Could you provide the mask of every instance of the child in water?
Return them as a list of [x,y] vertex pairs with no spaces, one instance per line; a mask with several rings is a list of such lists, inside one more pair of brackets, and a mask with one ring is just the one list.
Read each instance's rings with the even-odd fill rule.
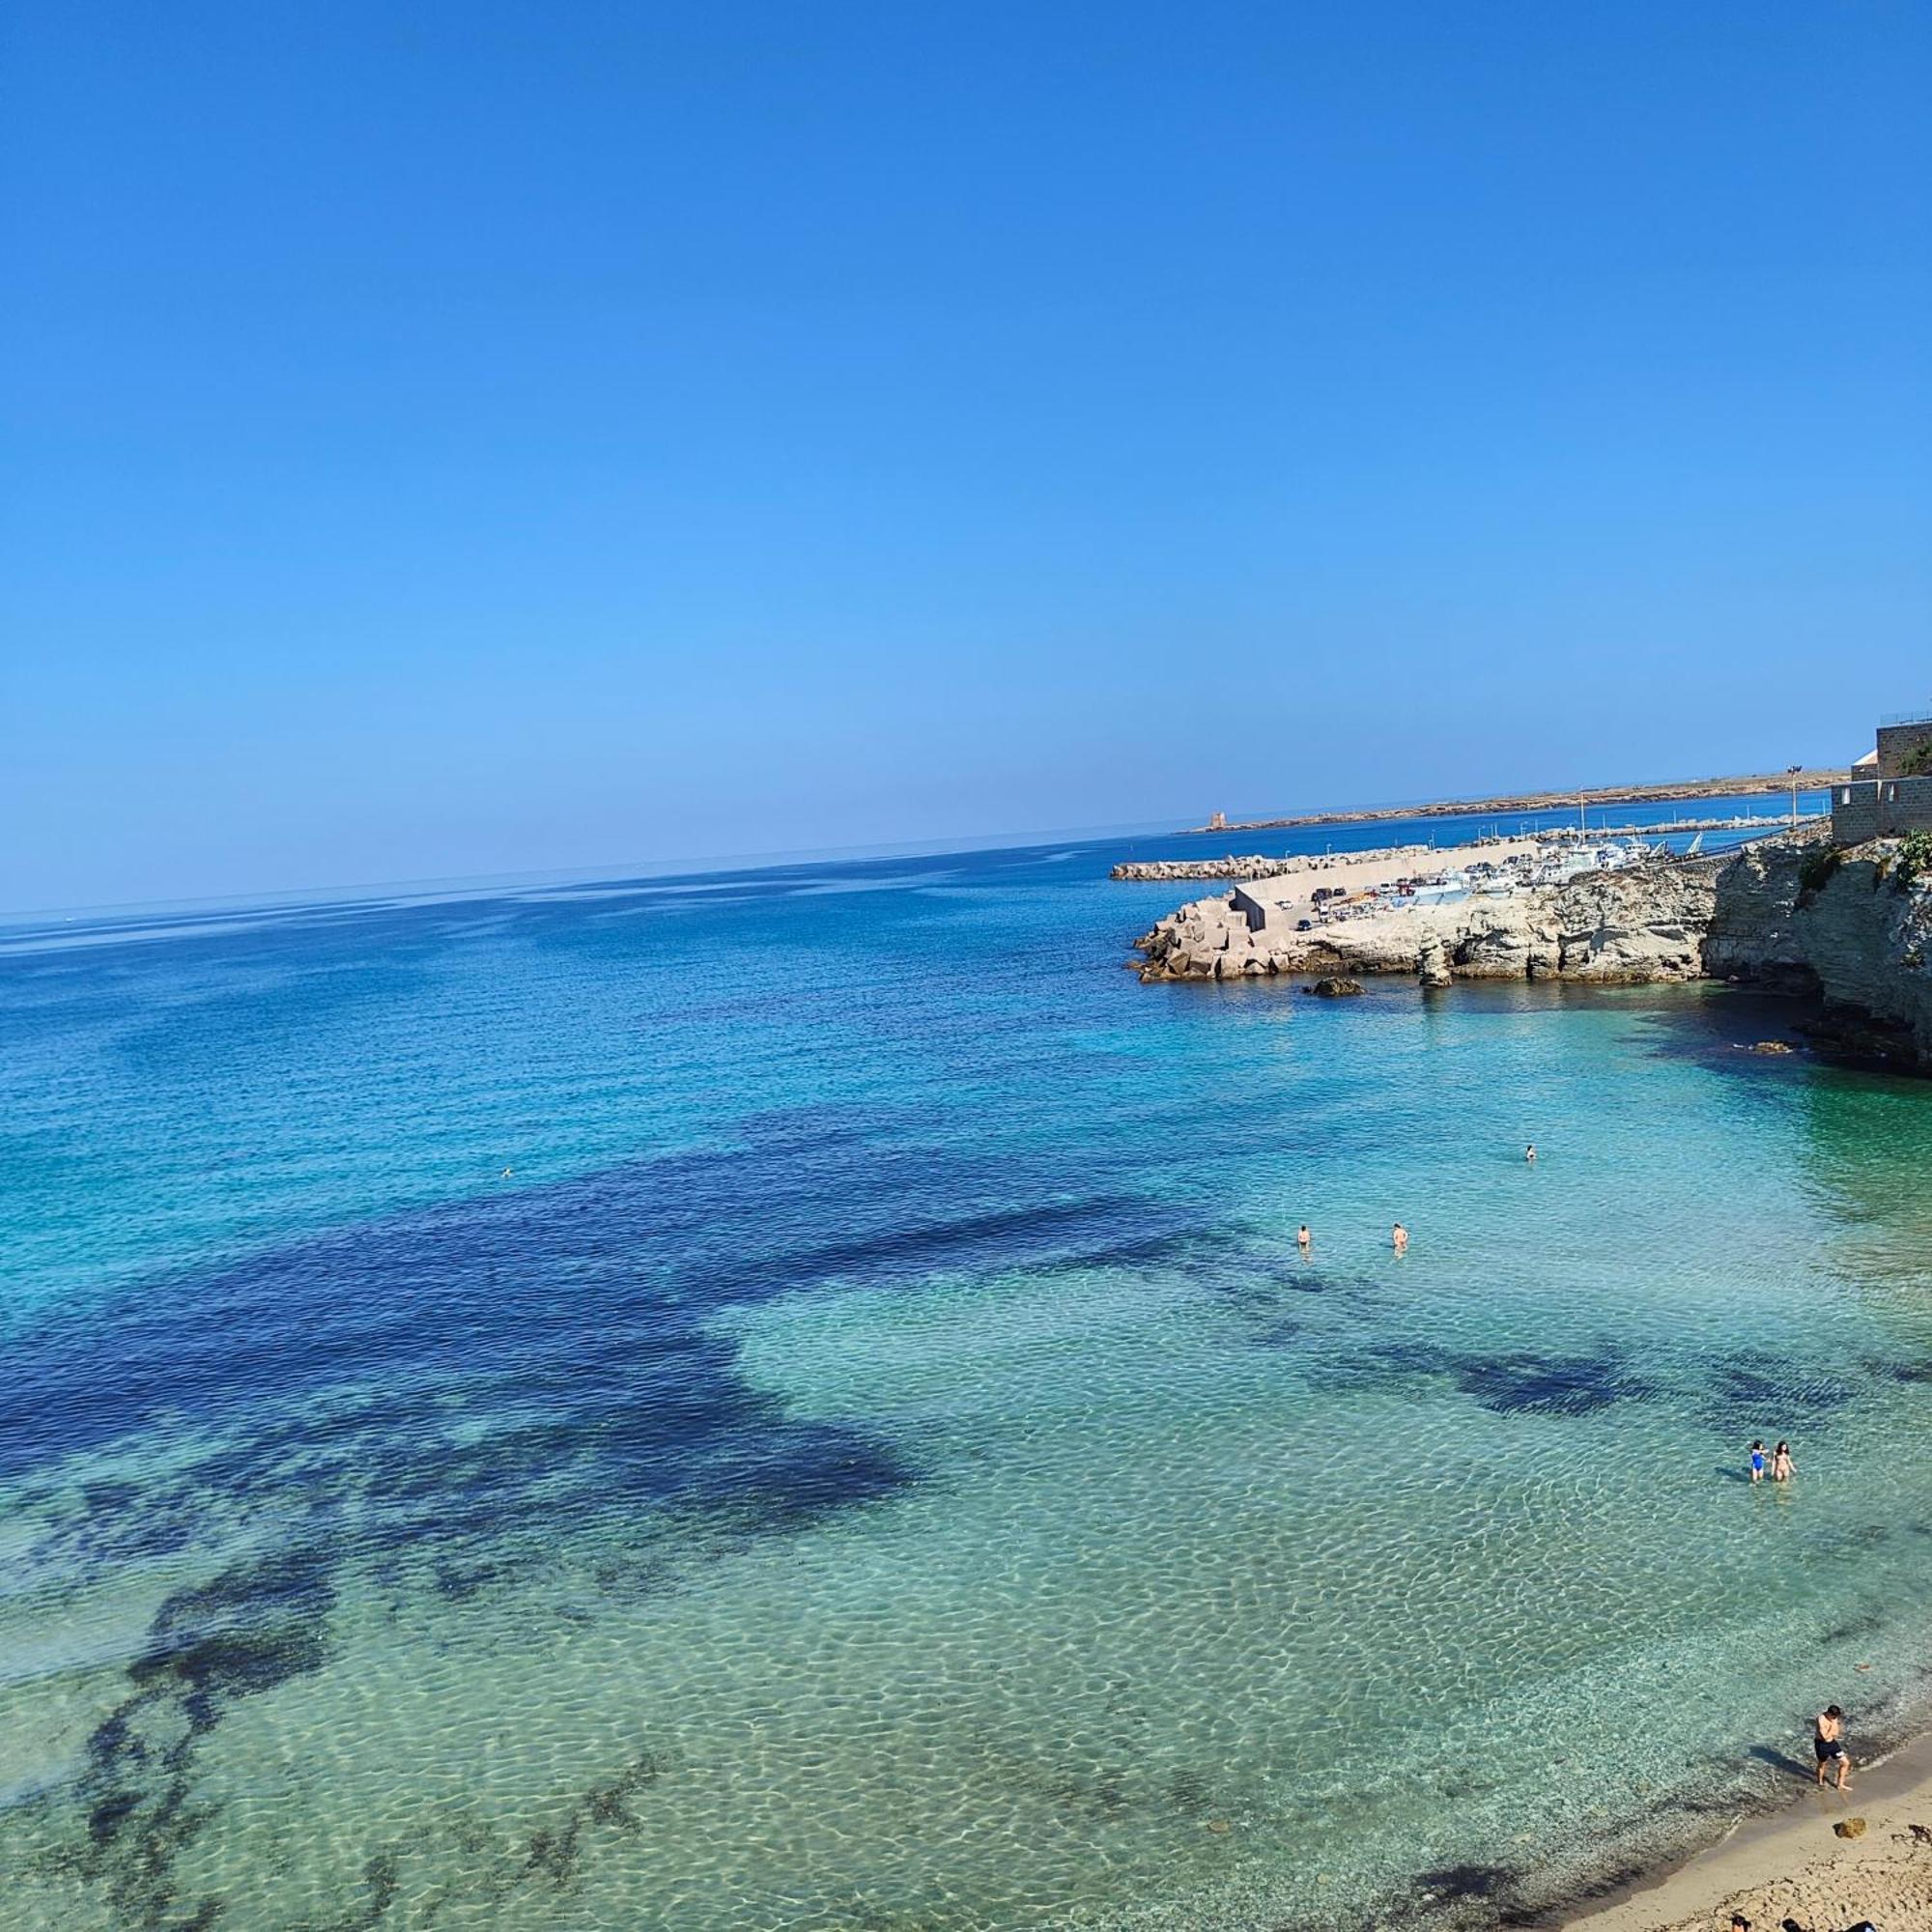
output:
[[1753,1439],[1749,1448],[1750,1480],[1753,1484],[1760,1483],[1763,1479],[1767,1461],[1765,1446],[1761,1439]]

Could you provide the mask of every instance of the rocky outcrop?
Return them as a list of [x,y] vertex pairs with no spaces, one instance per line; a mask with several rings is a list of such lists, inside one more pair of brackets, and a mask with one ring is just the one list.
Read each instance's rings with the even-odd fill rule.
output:
[[1740,853],[1724,871],[1704,946],[1706,968],[1714,977],[1747,979],[1784,990],[1806,993],[1819,990],[1795,923],[1803,866],[1815,848],[1768,839]]
[[1559,936],[1555,977],[1625,983],[1693,979],[1703,975],[1703,941],[1715,912],[1718,884],[1725,860],[1672,861],[1618,872],[1588,875],[1557,891],[1554,904]]
[[1698,977],[1702,970],[1701,942],[1712,914],[1718,860],[1669,863],[1583,877],[1567,885],[1419,909],[1389,908],[1299,930],[1252,927],[1231,895],[1196,901],[1159,923],[1138,942],[1144,980],[1223,980],[1291,975],[1344,976],[1393,973],[1419,975],[1432,984],[1456,979],[1550,977],[1618,982]]
[[1772,839],[1746,849],[1725,871],[1705,944],[1706,966],[1712,974],[1821,997],[1829,1024],[1814,1031],[1822,1043],[1884,1054],[1889,1037],[1892,1054],[1932,1067],[1932,879],[1901,884],[1897,840],[1884,839],[1823,856],[1828,847]]
[[1425,988],[1439,989],[1452,983],[1453,978],[1447,950],[1442,935],[1432,926],[1424,931],[1419,944],[1417,967],[1419,981]]
[[1366,990],[1358,980],[1339,976],[1329,976],[1316,981],[1303,990],[1317,997],[1335,998],[1361,996]]
[[1615,984],[1721,977],[1820,997],[1825,1014],[1809,1031],[1822,1044],[1932,1065],[1932,874],[1903,884],[1898,841],[1889,839],[1834,852],[1814,838],[1766,838],[1728,858],[1671,861],[1582,877],[1564,886],[1422,909],[1384,909],[1298,931],[1264,923],[1255,930],[1232,895],[1196,901],[1162,921],[1137,942],[1143,980],[1408,975],[1437,986],[1457,980],[1544,978]]

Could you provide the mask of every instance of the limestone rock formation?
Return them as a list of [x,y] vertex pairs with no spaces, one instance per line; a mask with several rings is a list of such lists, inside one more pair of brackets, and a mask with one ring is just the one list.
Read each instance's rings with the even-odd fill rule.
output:
[[1338,976],[1328,976],[1317,980],[1303,990],[1313,995],[1327,998],[1361,996],[1366,990],[1358,980]]
[[1847,848],[1821,866],[1815,837],[1763,838],[1734,855],[1666,861],[1580,877],[1564,886],[1414,909],[1385,908],[1296,931],[1264,923],[1255,929],[1232,895],[1193,902],[1158,923],[1137,942],[1142,980],[1247,979],[1286,976],[1352,980],[1372,974],[1411,974],[1434,985],[1464,979],[1551,978],[1605,983],[1636,983],[1716,977],[1820,996],[1827,1011],[1813,1034],[1823,1043],[1932,1067],[1932,876],[1902,885],[1896,839]]
[[1702,935],[1711,919],[1718,862],[1696,860],[1587,876],[1566,885],[1418,909],[1387,908],[1300,930],[1252,929],[1231,895],[1195,901],[1160,922],[1135,944],[1144,956],[1144,980],[1290,975],[1357,977],[1369,974],[1421,974],[1426,963],[1432,984],[1466,978],[1517,979],[1547,976],[1615,982],[1699,977]]
[[1822,997],[1831,1025],[1820,1032],[1858,1051],[1882,1050],[1889,1033],[1896,1055],[1932,1066],[1932,880],[1902,887],[1894,872],[1898,841],[1887,839],[1844,849],[1824,878],[1807,888],[1804,874],[1817,845],[1772,839],[1747,848],[1729,867],[1704,945],[1710,973]]

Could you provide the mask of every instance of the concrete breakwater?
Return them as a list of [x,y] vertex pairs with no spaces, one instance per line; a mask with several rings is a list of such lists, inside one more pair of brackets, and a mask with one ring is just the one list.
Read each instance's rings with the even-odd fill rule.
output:
[[1566,883],[1446,905],[1381,908],[1305,929],[1244,891],[1197,900],[1160,921],[1136,942],[1142,981],[1406,974],[1436,985],[1463,979],[1546,979],[1633,984],[1717,977],[1818,996],[1827,1010],[1862,1022],[1861,1047],[1932,1067],[1932,880],[1903,877],[1896,839],[1836,849],[1813,837],[1789,835],[1757,842],[1735,855],[1656,861],[1621,871],[1583,874]]

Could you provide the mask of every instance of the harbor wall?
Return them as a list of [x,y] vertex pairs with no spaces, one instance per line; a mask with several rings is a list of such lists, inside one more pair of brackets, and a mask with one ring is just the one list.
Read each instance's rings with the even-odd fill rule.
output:
[[[1833,788],[1833,842],[1841,845],[1856,845],[1880,837],[1900,836],[1908,832],[1932,829],[1932,776],[1910,778],[1884,778],[1841,783]],[[1920,727],[1932,740],[1932,726]]]

